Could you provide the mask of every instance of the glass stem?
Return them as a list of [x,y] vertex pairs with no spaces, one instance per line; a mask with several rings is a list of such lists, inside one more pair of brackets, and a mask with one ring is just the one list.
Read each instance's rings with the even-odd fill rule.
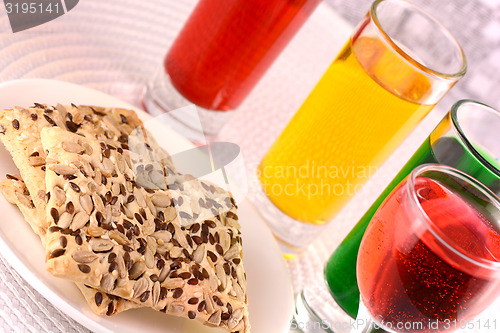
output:
[[381,328],[371,316],[360,298],[359,306],[358,315],[356,319],[356,323],[355,327],[351,331],[351,333],[387,333],[389,332]]

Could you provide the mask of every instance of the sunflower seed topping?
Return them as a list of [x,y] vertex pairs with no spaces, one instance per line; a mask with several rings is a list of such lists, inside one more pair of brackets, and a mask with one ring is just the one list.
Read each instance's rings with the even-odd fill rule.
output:
[[[38,200],[38,189],[35,204],[42,200],[46,206],[47,236],[52,240],[46,243],[47,270],[55,276],[66,277],[83,282],[91,292],[92,306],[103,314],[111,315],[130,306],[143,306],[192,319],[214,326],[247,333],[248,322],[246,306],[246,279],[241,258],[241,238],[234,200],[227,192],[211,184],[177,172],[166,152],[162,151],[151,136],[139,133],[143,128],[133,112],[95,107],[59,106],[39,110],[35,108],[26,113],[30,126],[24,126],[25,118],[15,116],[20,122],[19,134],[23,134],[26,127],[36,128],[37,121],[41,124],[39,132],[41,144],[31,145],[26,157],[27,164],[45,174],[45,188],[41,188],[43,195]],[[22,200],[35,207],[28,196],[24,195]],[[6,131],[6,138],[13,131]],[[0,115],[0,125],[4,125]]]
[[84,250],[80,250],[75,252],[72,254],[72,257],[76,262],[81,263],[90,263],[97,259],[97,256],[93,253],[89,251]]

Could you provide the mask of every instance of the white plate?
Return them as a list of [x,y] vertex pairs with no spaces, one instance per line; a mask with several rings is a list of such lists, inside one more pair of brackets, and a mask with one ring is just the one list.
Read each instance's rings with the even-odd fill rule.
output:
[[[75,286],[70,282],[53,277],[44,270],[44,252],[38,238],[32,231],[17,209],[0,196],[0,209],[2,216],[0,223],[0,252],[25,280],[60,310],[91,330],[98,332],[134,332],[190,333],[219,332],[219,330],[210,329],[191,321],[166,315],[149,309],[130,310],[111,317],[102,317],[94,315]],[[244,260],[247,274],[250,320],[253,333],[273,333],[288,332],[293,310],[292,287],[283,258],[270,232],[263,221],[246,200],[240,204],[239,213],[243,236]],[[32,79],[15,81],[0,84],[0,109],[15,106],[31,106],[34,102],[52,104],[61,103],[90,104],[135,109],[143,121],[151,117],[137,108],[106,94],[78,85],[52,80]],[[0,175],[18,172],[10,156],[0,144]],[[194,146],[180,135],[167,128],[164,133],[178,149],[189,149]]]

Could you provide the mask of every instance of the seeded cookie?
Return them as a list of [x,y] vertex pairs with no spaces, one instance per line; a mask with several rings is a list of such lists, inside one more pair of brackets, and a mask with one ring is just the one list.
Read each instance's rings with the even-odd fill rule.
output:
[[[228,193],[215,186],[177,173],[166,153],[153,148],[153,142],[147,138],[147,134],[130,135],[138,123],[134,113],[94,107],[51,107],[38,104],[28,109],[18,108],[0,113],[0,138],[6,144],[21,172],[30,175],[31,184],[39,200],[34,200],[34,204],[45,207],[47,199],[55,205],[45,208],[48,218],[42,224],[42,232],[49,226],[50,248],[48,255],[47,268],[56,275],[79,281],[82,275],[92,276],[95,283],[86,284],[118,296],[133,297],[133,301],[170,313],[198,320],[207,324],[241,332],[249,330],[246,302],[246,285],[241,253],[241,239],[234,201]],[[46,158],[46,152],[40,145],[40,132],[44,129],[59,129],[68,134],[77,133],[79,137],[97,138],[98,146],[75,140],[65,140],[58,149],[82,157],[66,161],[55,158],[46,162],[56,168],[47,172],[47,180],[55,175],[63,180],[62,191],[55,187],[45,187],[45,182],[39,180],[48,167],[38,157]],[[70,235],[78,246],[84,245],[85,251],[69,256],[70,249],[55,248],[61,235]],[[85,161],[85,155],[92,155],[93,151],[99,151],[101,165],[97,168]],[[88,188],[80,187],[80,177],[93,180]],[[82,194],[76,201],[67,201],[70,191]],[[8,146],[19,137],[24,144]],[[65,268],[72,268],[70,276],[66,276]],[[81,229],[70,229],[85,222]],[[108,242],[112,242],[112,249],[107,250]],[[79,264],[71,266],[72,259]]]
[[[47,270],[54,275],[82,283],[170,314],[198,320],[205,324],[225,328],[232,332],[245,332],[249,330],[246,291],[246,279],[242,261],[241,234],[234,201],[228,193],[212,184],[205,183],[191,177],[183,176],[167,168],[162,170],[167,180],[166,190],[141,187],[134,179],[145,170],[155,170],[151,165],[139,165],[110,142],[105,146],[90,132],[81,131],[78,135],[56,127],[46,127],[41,132],[42,147],[48,152],[46,162],[46,183],[48,192],[47,219],[51,224],[47,233]],[[66,248],[61,247],[58,241],[62,234],[76,235],[69,238]],[[67,146],[92,147],[88,151],[83,149],[68,151]],[[76,168],[75,163],[81,164],[82,168]],[[124,159],[124,164],[115,162]]]
[[[46,155],[41,145],[40,134],[42,128],[57,126],[73,133],[78,133],[81,129],[93,130],[103,138],[115,136],[119,139],[125,140],[123,135],[130,134],[135,128],[141,128],[142,123],[133,111],[123,109],[82,106],[78,107],[74,105],[68,106],[57,105],[56,107],[36,103],[33,107],[27,108],[17,107],[0,111],[0,139],[13,158],[28,189],[31,194],[34,205],[41,211],[45,211],[46,206],[45,173],[45,161]],[[41,218],[38,233],[43,234],[48,226],[46,220]]]
[[[39,225],[40,215],[34,206],[29,193],[24,183],[19,175],[7,175],[9,178],[0,181],[0,190],[9,202],[15,205],[19,208],[26,220],[32,227]],[[122,312],[132,308],[140,307],[138,304],[128,301],[116,296],[103,293],[93,288],[88,287],[80,283],[75,283],[84,296],[92,311],[98,315],[106,315],[110,316],[114,314]],[[60,239],[61,246],[65,246],[66,240],[66,236],[62,236]],[[40,236],[43,244],[45,237]],[[37,227],[33,229],[37,231]]]
[[[46,203],[47,198],[45,188],[45,161],[46,155],[41,145],[40,136],[41,129],[45,127],[59,126],[70,132],[78,132],[82,129],[92,130],[104,138],[115,136],[118,140],[127,134],[142,127],[142,123],[133,111],[116,108],[108,108],[85,106],[78,107],[74,105],[68,106],[57,105],[56,107],[35,103],[34,107],[26,108],[18,107],[0,111],[0,138],[13,157],[16,164],[26,178],[30,192],[27,188],[20,175],[7,175],[8,179],[0,183],[0,187],[9,202],[14,204],[18,202],[22,204],[18,206],[33,229],[44,240],[47,226],[45,217]],[[98,314],[106,314],[110,315],[134,307],[140,307],[132,302],[127,302],[118,297],[99,292],[78,284],[92,309]],[[39,194],[31,199],[30,191]],[[64,147],[71,151],[72,147]]]

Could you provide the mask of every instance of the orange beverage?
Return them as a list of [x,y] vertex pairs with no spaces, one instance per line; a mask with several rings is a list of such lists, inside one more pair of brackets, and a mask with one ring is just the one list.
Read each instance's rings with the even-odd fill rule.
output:
[[258,174],[264,193],[256,198],[260,204],[260,211],[287,253],[295,253],[309,244],[320,232],[319,226],[328,222],[360,190],[362,186],[421,120],[465,73],[466,65],[462,50],[449,31],[425,12],[403,0],[376,0],[368,13],[285,129],[260,163]]
[[[382,40],[369,37],[362,37],[348,42],[262,161],[259,167],[259,176],[264,191],[272,202],[287,215],[299,221],[316,224],[323,224],[332,218],[376,170],[379,165],[387,158],[434,105],[428,103],[426,99],[432,92],[431,82],[425,74],[415,70],[407,61],[396,54]],[[294,144],[299,140],[306,140],[307,144],[303,145]]]
[[[287,255],[294,255],[309,245],[320,233],[325,231],[324,225],[360,190],[362,186],[419,122],[465,74],[466,62],[461,47],[449,31],[425,11],[405,0],[375,0],[370,10],[355,30],[350,39],[260,164],[259,169],[263,192],[258,198],[263,203],[259,209]],[[310,284],[296,296],[296,321],[313,325],[329,322],[342,324],[334,330],[344,332],[345,323],[349,328],[351,319],[338,304],[334,304],[326,283]],[[357,249],[345,247],[343,255],[357,253]],[[333,242],[339,237],[334,233],[331,237]],[[287,193],[279,192],[279,188],[288,189]]]

